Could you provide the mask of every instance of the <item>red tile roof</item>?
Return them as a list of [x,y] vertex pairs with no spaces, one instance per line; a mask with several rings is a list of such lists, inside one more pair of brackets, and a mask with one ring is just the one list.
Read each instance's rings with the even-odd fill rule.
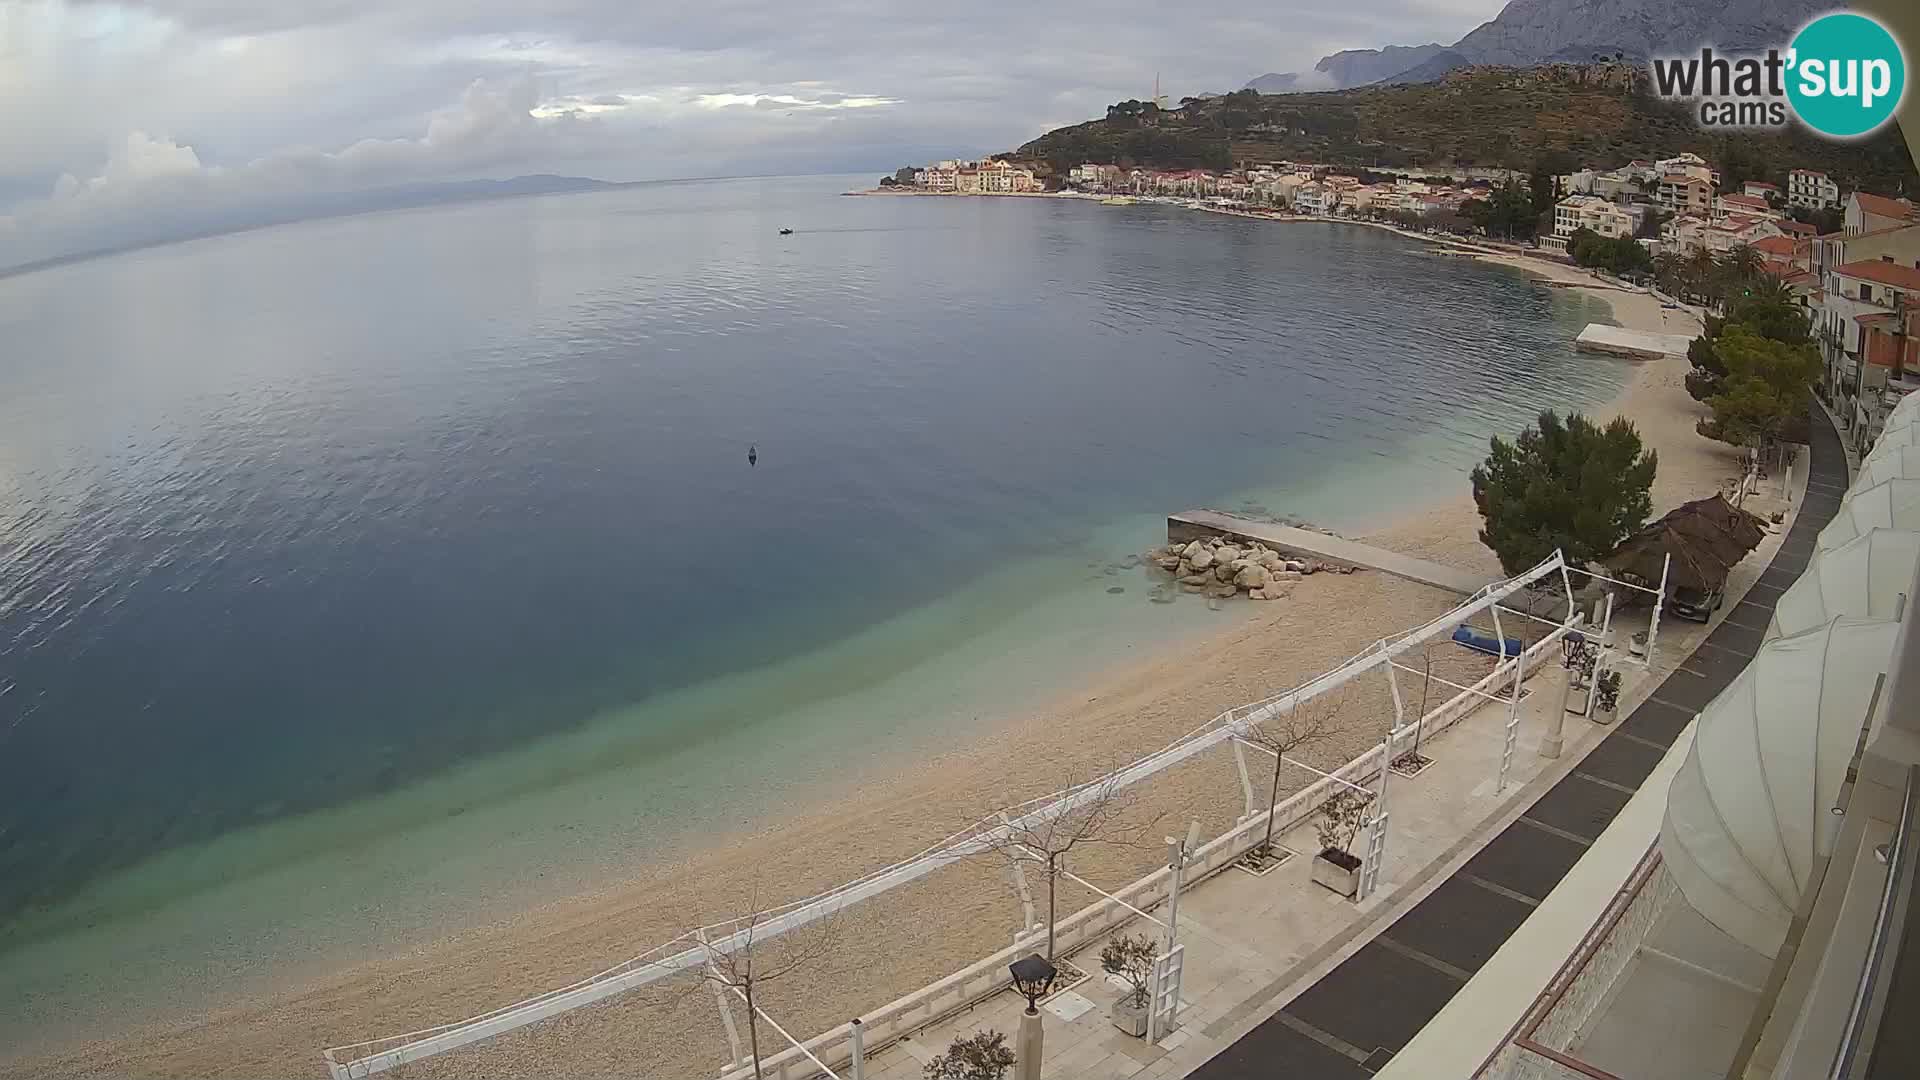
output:
[[1738,194],[1731,194],[1720,197],[1723,204],[1763,211],[1770,210],[1769,205],[1763,197]]
[[1773,191],[1780,191],[1779,187],[1768,182],[1756,181],[1746,181],[1742,187],[1755,187]]
[[1835,274],[1920,292],[1920,268],[1877,260],[1866,260],[1847,263],[1834,269]]
[[1788,219],[1783,219],[1776,222],[1777,226],[1788,233],[1811,237],[1817,234],[1817,228],[1811,224]]
[[1863,212],[1877,216],[1900,219],[1912,216],[1915,209],[1911,203],[1864,192],[1856,192],[1855,195]]
[[1791,256],[1795,255],[1799,250],[1799,245],[1792,238],[1784,236],[1771,236],[1754,241],[1751,245],[1755,250],[1764,254]]

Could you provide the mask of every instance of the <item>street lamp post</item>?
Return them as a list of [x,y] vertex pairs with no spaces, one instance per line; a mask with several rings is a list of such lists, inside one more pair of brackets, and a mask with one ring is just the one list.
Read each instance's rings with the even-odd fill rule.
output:
[[1016,1042],[1015,1080],[1039,1080],[1043,1046],[1042,1020],[1036,1003],[1049,992],[1057,975],[1057,968],[1044,957],[1035,953],[1009,964],[1015,989],[1027,999],[1028,1005],[1022,1016]]

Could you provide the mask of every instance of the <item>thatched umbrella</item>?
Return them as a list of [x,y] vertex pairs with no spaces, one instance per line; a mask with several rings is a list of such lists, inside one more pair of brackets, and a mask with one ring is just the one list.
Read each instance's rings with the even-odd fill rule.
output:
[[1731,568],[1756,547],[1767,532],[1764,520],[1728,502],[1721,494],[1686,503],[1633,534],[1601,562],[1620,575],[1654,585],[1661,581],[1663,564],[1670,554],[1669,586],[1687,587],[1707,591],[1723,587]]

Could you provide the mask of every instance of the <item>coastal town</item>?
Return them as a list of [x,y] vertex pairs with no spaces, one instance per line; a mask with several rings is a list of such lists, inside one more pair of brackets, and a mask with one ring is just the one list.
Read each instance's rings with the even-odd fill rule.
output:
[[[1594,267],[1681,300],[1719,263],[1765,272],[1791,291],[1813,326],[1825,370],[1816,388],[1857,450],[1873,443],[1899,399],[1920,385],[1920,206],[1909,199],[1843,188],[1825,172],[1795,167],[1776,179],[1748,178],[1728,184],[1714,164],[1696,153],[1547,176],[1553,190],[1537,199],[1531,189],[1538,179],[1516,170],[1493,167],[1375,171],[1313,162],[1278,161],[1229,170],[1140,168],[1100,163],[1076,164],[1060,175],[1044,176],[1030,165],[1005,159],[947,160],[887,176],[880,189],[908,193],[1007,195],[1052,194],[1122,204],[1153,202],[1253,217],[1369,222],[1486,245],[1511,246],[1524,239],[1516,223],[1531,227],[1531,241],[1519,244],[1528,255]],[[1581,241],[1610,241],[1609,253],[1589,256]],[[1537,221],[1517,221],[1539,206]],[[1523,207],[1501,216],[1501,203]]]

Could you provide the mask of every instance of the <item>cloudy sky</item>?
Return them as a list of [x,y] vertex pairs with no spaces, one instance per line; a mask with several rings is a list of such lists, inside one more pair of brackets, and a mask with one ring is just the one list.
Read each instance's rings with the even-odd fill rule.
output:
[[536,4],[481,0],[152,0],[139,4],[0,0],[0,265],[120,242],[155,218],[396,183],[550,171],[620,180],[780,172],[874,171],[929,158],[1007,149],[1050,127],[1097,116],[1110,101],[1149,94],[1157,71],[1170,96],[1231,89],[1266,71],[1304,70],[1335,49],[1453,40],[1499,10],[1502,0],[1355,0],[1335,7],[1295,0],[1266,5],[1182,5],[1140,0],[968,0],[948,5],[874,0],[557,0]]

